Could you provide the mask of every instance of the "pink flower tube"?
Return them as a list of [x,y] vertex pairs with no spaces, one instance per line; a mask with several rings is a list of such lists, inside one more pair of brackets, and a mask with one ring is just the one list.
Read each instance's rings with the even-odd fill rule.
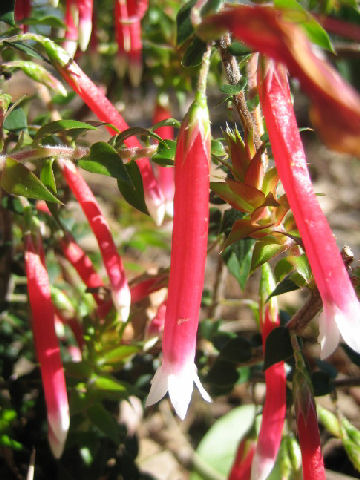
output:
[[246,436],[239,444],[235,459],[228,477],[228,480],[249,480],[251,475],[251,467],[256,448],[256,441],[251,437]]
[[79,36],[79,45],[81,50],[84,51],[87,49],[90,40],[92,28],[93,1],[94,0],[77,0],[77,4],[79,15],[79,22],[78,26]]
[[[265,370],[265,375],[266,391],[261,425],[255,454],[252,462],[251,475],[251,480],[265,480],[269,475],[274,466],[280,446],[283,430],[286,412],[286,375],[284,362],[278,362]],[[267,263],[262,266],[261,289],[260,295],[261,299],[260,320],[262,330],[263,344],[263,350],[265,355],[265,348],[266,340],[271,331],[280,324],[276,297],[271,298],[268,303],[265,303],[267,298],[276,287],[270,268]]]
[[[169,216],[173,216],[174,179],[174,169],[170,167],[165,167],[157,166],[159,184],[165,198],[166,204],[166,212]],[[153,119],[153,124],[155,124],[172,117],[170,111],[167,105],[169,100],[163,101],[162,96],[161,95],[156,104]],[[162,139],[174,139],[174,134],[172,126],[164,126],[159,128],[155,131]]]
[[[16,22],[21,22],[24,18],[26,19],[30,17],[32,8],[31,5],[31,0],[16,0],[15,3],[15,8],[14,13]],[[21,29],[24,33],[28,31],[28,26],[24,24],[21,24],[20,27]]]
[[341,334],[344,340],[351,348],[360,353],[360,308],[358,300],[340,254],[333,234],[321,209],[313,189],[307,166],[307,162],[294,113],[286,72],[282,66],[269,61],[260,75],[259,82],[259,95],[268,131],[278,173],[287,195],[288,201],[298,227],[313,274],[323,302],[323,312],[319,320],[321,352],[321,359],[325,358],[333,352],[338,344]]
[[[120,114],[104,94],[90,79],[63,49],[44,37],[32,35],[32,39],[39,41],[46,51],[50,59],[66,81],[71,87],[83,100],[97,117],[101,121],[113,124],[120,132],[129,128],[128,125]],[[145,201],[149,212],[158,226],[162,223],[165,213],[164,199],[148,158],[141,158],[136,160],[138,166],[141,174],[144,188]],[[125,144],[129,147],[140,147],[141,145],[136,137],[130,137],[125,140]],[[113,135],[116,133],[112,128],[108,127],[109,132]]]
[[128,22],[128,17],[127,4],[126,0],[115,0],[115,34],[118,47],[118,51],[117,60],[115,66],[116,70],[121,78],[124,76],[127,68],[128,60],[128,53],[130,49],[130,30]]
[[[31,234],[27,233],[25,237],[25,261],[28,293],[32,316],[32,326],[37,356],[40,366],[47,410],[48,426],[48,435],[50,447],[55,457],[60,458],[63,451],[70,423],[68,402],[66,386],[59,345],[55,332],[55,311],[51,299],[49,280],[45,264],[42,259],[42,247],[39,249],[35,247]],[[41,240],[39,236],[37,243]]]
[[183,419],[186,414],[191,397],[194,381],[205,401],[210,401],[210,398],[200,383],[194,362],[197,332],[207,250],[208,223],[209,175],[210,147],[210,128],[205,94],[198,92],[196,98],[182,124],[178,139],[175,161],[175,183],[174,216],[167,306],[162,345],[163,356],[161,365],[154,376],[146,405],[152,405],[160,400],[167,392],[178,416]]
[[89,187],[72,162],[64,159],[59,159],[58,161],[63,174],[70,188],[80,205],[97,240],[103,260],[109,279],[112,292],[113,302],[119,313],[121,320],[125,322],[128,318],[130,310],[130,290],[128,286],[120,255],[119,255],[113,240],[107,221],[102,213],[97,201]]

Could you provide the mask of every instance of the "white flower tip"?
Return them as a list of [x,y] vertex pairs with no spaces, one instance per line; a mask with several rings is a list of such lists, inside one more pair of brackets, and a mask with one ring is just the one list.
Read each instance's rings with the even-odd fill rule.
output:
[[152,381],[151,389],[146,401],[145,406],[150,406],[156,403],[164,397],[167,391],[169,394],[170,400],[177,414],[182,421],[185,418],[191,398],[194,382],[197,387],[201,395],[206,402],[211,402],[211,398],[203,387],[198,377],[195,364],[191,361],[186,363],[180,370],[176,370],[170,366],[161,365],[156,372]]
[[128,285],[126,285],[116,292],[112,290],[112,296],[115,307],[119,314],[121,322],[127,322],[130,312],[131,297],[130,292]]
[[60,415],[48,415],[48,439],[51,450],[55,458],[60,458],[63,452],[67,436],[68,431],[70,426],[70,422],[69,411],[67,401],[60,410]]
[[55,8],[59,7],[58,6],[58,0],[50,0],[50,5]]
[[263,457],[256,451],[252,461],[251,472],[251,480],[266,480],[270,474],[274,466],[276,458]]
[[324,310],[319,319],[319,335],[318,340],[321,346],[320,358],[323,360],[333,353],[339,342],[341,335],[345,343],[356,352],[360,354],[360,305],[354,294],[354,299],[351,299],[345,307],[341,310],[337,305],[329,303],[324,304]]
[[92,30],[92,23],[91,19],[87,20],[81,20],[79,24],[79,46],[81,50],[82,51],[86,51],[87,48],[89,44]]
[[172,201],[167,201],[165,205],[165,210],[167,215],[172,218],[173,216],[173,201],[171,200]]
[[63,44],[63,48],[72,60],[74,58],[77,48],[77,42],[73,40],[65,40]]
[[165,215],[165,204],[162,199],[160,200],[147,197],[146,196],[145,200],[148,210],[156,225],[158,226],[162,225]]

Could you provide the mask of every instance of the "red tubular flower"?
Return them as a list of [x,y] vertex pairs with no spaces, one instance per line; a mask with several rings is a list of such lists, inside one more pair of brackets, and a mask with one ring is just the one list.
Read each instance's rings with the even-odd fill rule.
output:
[[[90,259],[82,249],[75,241],[70,234],[66,233],[60,240],[60,245],[66,259],[70,262],[86,286],[90,289],[97,289],[104,286],[102,280],[96,271]],[[93,295],[97,305],[101,306],[104,302],[99,296],[98,294],[94,293]]]
[[130,49],[128,54],[129,60],[129,75],[130,81],[132,86],[137,87],[140,85],[142,76],[142,35],[141,20],[136,17],[132,17],[130,24],[129,22],[130,44]]
[[[14,13],[16,22],[21,22],[21,20],[26,19],[30,17],[32,8],[31,7],[31,0],[16,0]],[[21,23],[20,27],[21,29],[24,33],[28,31],[28,26]]]
[[[166,202],[165,206],[166,212],[169,216],[173,215],[174,180],[174,169],[170,167],[165,167],[157,166],[158,176],[158,181]],[[161,95],[156,104],[153,119],[153,125],[172,117],[168,107],[168,99]],[[172,126],[164,126],[159,128],[155,131],[162,139],[174,139],[174,134]]]
[[[25,237],[25,261],[28,293],[32,314],[32,326],[37,356],[40,366],[47,410],[49,443],[54,456],[58,459],[62,454],[70,422],[66,386],[58,341],[55,332],[55,311],[51,300],[49,280],[45,264],[42,259],[42,245],[39,249],[34,246],[31,234],[27,233]],[[41,242],[39,237],[36,242]]]
[[300,26],[290,22],[288,12],[275,9],[271,6],[251,6],[241,5],[224,10],[218,14],[207,17],[197,32],[203,37],[217,35],[226,30],[230,30],[234,36],[256,50],[276,60],[286,64],[291,74],[298,78],[302,86],[312,100],[311,115],[312,122],[318,130],[324,142],[331,148],[344,152],[360,156],[360,97],[356,91],[342,79],[340,75],[331,67],[329,63],[318,55],[309,41]]
[[77,0],[77,4],[79,15],[79,22],[78,26],[79,38],[79,45],[81,50],[84,51],[87,49],[90,40],[92,28],[93,1],[94,0]]
[[265,71],[260,74],[259,83],[259,95],[277,169],[281,181],[286,192],[289,204],[294,216],[318,288],[323,302],[323,313],[320,317],[319,324],[320,330],[321,358],[325,358],[333,352],[337,345],[341,334],[345,342],[355,351],[360,352],[360,306],[356,295],[336,244],[333,234],[321,209],[313,189],[307,166],[307,161],[298,129],[290,94],[286,72],[281,66],[268,63]]
[[148,296],[152,293],[161,289],[162,288],[167,287],[167,283],[168,273],[160,273],[149,277],[145,275],[145,279],[141,276],[139,281],[136,281],[136,283],[132,283],[130,288],[131,294],[131,299],[132,303],[136,303],[142,300]]
[[152,405],[158,401],[168,392],[172,403],[179,417],[183,419],[186,414],[191,397],[194,381],[205,401],[210,401],[210,398],[203,388],[197,375],[194,360],[196,345],[196,335],[203,284],[207,249],[208,223],[210,141],[210,128],[205,94],[198,92],[196,98],[183,122],[179,133],[175,161],[175,186],[174,213],[168,297],[162,347],[163,355],[162,364],[155,374],[146,405]]
[[[128,125],[120,114],[103,93],[90,79],[62,48],[48,40],[41,39],[40,42],[47,52],[59,72],[71,87],[83,100],[98,118],[102,121],[113,124],[120,131],[128,129]],[[165,208],[163,196],[153,172],[151,165],[148,158],[143,158],[135,160],[142,176],[146,205],[156,224],[160,225],[163,220],[165,212]],[[137,147],[142,146],[135,136],[125,139],[125,144],[130,147]],[[113,136],[116,132],[110,126],[108,129]]]
[[74,57],[77,49],[78,41],[78,29],[77,25],[78,21],[78,10],[76,5],[75,0],[66,0],[65,16],[64,21],[66,29],[64,37],[63,47],[70,57]]
[[322,453],[321,452],[320,437],[317,418],[316,408],[313,397],[311,383],[306,371],[304,362],[301,356],[300,352],[295,352],[296,367],[293,379],[293,394],[298,434],[302,458],[303,480],[325,480],[326,478]]
[[164,328],[166,311],[167,300],[166,300],[160,304],[157,310],[155,317],[151,319],[146,329],[145,336],[146,340],[154,337],[159,337],[162,333]]
[[[265,375],[266,391],[261,425],[256,450],[252,464],[251,475],[251,480],[265,480],[268,476],[273,468],[280,446],[283,430],[286,412],[286,376],[284,362],[278,362],[265,370]],[[262,275],[260,289],[261,306],[260,313],[260,319],[262,331],[264,354],[266,340],[270,332],[276,327],[280,326],[276,297],[272,298],[265,304],[267,298],[276,286],[268,263],[262,266]]]
[[251,467],[256,448],[256,440],[250,436],[251,437],[246,436],[246,437],[242,439],[238,447],[237,453],[229,475],[227,480],[249,480],[251,473]]
[[76,169],[72,162],[64,159],[59,159],[59,164],[67,183],[75,196],[88,220],[91,228],[97,240],[103,260],[110,282],[114,304],[119,312],[122,321],[127,321],[130,309],[130,293],[123,267],[121,258],[117,251],[107,222],[91,190],[83,178]]
[[127,4],[126,0],[115,0],[115,34],[118,47],[118,57],[117,61],[115,65],[117,71],[120,77],[123,77],[127,68],[128,60],[128,53],[130,49],[130,29],[128,21],[128,15]]

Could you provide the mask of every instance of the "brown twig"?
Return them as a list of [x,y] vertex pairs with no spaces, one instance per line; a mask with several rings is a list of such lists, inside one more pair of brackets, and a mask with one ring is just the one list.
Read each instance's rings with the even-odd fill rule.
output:
[[[256,149],[260,148],[261,142],[259,132],[257,126],[254,122],[251,114],[248,108],[244,92],[242,91],[232,97],[237,111],[240,117],[241,123],[245,133],[245,138],[250,133],[252,133]],[[221,39],[219,43],[219,50],[224,68],[227,79],[231,85],[236,85],[240,82],[241,76],[240,70],[236,58],[229,52],[228,48],[231,44],[231,38],[229,33],[226,33]]]

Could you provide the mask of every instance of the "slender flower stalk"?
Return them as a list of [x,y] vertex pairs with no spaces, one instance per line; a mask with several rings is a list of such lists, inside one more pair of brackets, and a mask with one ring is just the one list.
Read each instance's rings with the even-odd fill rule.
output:
[[32,325],[37,356],[40,364],[41,373],[47,410],[49,443],[54,456],[59,459],[62,454],[70,422],[66,386],[59,345],[55,332],[55,311],[51,300],[49,279],[43,259],[43,252],[39,236],[37,242],[40,248],[36,247],[30,233],[25,233],[25,261],[28,293],[32,314]]
[[293,337],[292,341],[295,346],[294,350],[296,366],[293,381],[293,394],[298,434],[302,458],[303,480],[325,480],[326,476],[321,448],[320,439],[315,402],[313,397],[311,381],[308,376],[303,358],[297,344],[297,340]]
[[81,207],[97,240],[106,270],[108,274],[112,292],[113,302],[119,313],[121,320],[125,322],[128,318],[130,310],[130,292],[123,267],[121,258],[116,248],[107,222],[91,190],[72,162],[68,160],[60,159],[58,161],[63,174],[69,186]]
[[141,276],[139,280],[134,283],[132,282],[130,287],[131,295],[131,299],[132,303],[136,303],[142,300],[147,297],[152,293],[161,289],[167,286],[168,273],[159,273],[152,276]]
[[77,6],[79,14],[78,32],[79,36],[79,44],[81,51],[85,51],[89,45],[92,29],[93,2],[93,0],[77,0]]
[[319,320],[321,352],[322,359],[330,355],[337,347],[341,334],[345,342],[355,351],[360,352],[360,305],[345,267],[333,234],[321,209],[313,189],[307,166],[307,162],[295,116],[285,69],[280,64],[268,63],[259,76],[259,96],[268,131],[278,173],[287,195],[288,201],[298,227],[313,274],[323,302],[323,312]]
[[197,33],[204,38],[209,36],[220,35],[224,31],[231,31],[236,38],[262,53],[276,60],[286,64],[291,74],[298,78],[302,87],[310,97],[312,103],[310,113],[312,122],[317,129],[323,140],[329,147],[338,151],[360,156],[360,96],[315,49],[308,39],[300,25],[290,21],[291,16],[288,10],[279,10],[271,6],[260,6],[241,5],[228,8],[217,14],[207,17],[199,28]]
[[[252,464],[251,475],[251,480],[265,480],[269,475],[274,466],[281,442],[286,412],[286,376],[284,362],[278,362],[265,370],[265,375],[266,391],[262,419],[256,450]],[[263,349],[265,354],[265,346],[267,337],[272,330],[280,325],[276,297],[272,297],[267,304],[266,299],[275,288],[276,284],[272,276],[271,270],[268,264],[262,265],[262,274],[260,286],[260,322],[262,331],[263,345]]]
[[64,37],[63,47],[72,59],[74,57],[77,49],[78,41],[78,26],[77,28],[78,14],[77,6],[74,0],[66,0],[65,15],[64,21],[66,29]]
[[[161,190],[165,198],[165,205],[166,212],[169,216],[173,216],[174,179],[174,168],[157,166],[158,180]],[[158,99],[155,108],[153,119],[153,124],[155,124],[172,117],[168,105],[168,98],[166,94],[161,94]],[[174,137],[173,127],[169,126],[164,126],[159,128],[155,131],[162,139],[173,139]]]
[[[102,121],[113,124],[120,132],[129,128],[128,125],[120,114],[103,93],[90,79],[63,49],[44,37],[37,35],[32,35],[28,38],[37,41],[45,48],[50,59],[63,77],[71,87],[83,100],[98,118]],[[142,178],[144,189],[145,201],[150,214],[158,226],[162,223],[165,213],[164,199],[148,158],[137,158],[136,162],[139,168]],[[125,144],[129,147],[142,147],[136,137],[130,137],[125,140]],[[113,136],[116,132],[111,127],[107,127],[109,131]]]
[[194,381],[205,401],[210,401],[210,398],[200,383],[194,362],[199,313],[204,277],[207,247],[208,224],[209,176],[210,146],[210,128],[205,94],[200,91],[196,95],[195,100],[182,124],[178,139],[175,161],[175,183],[174,216],[167,306],[162,346],[163,355],[162,364],[155,374],[146,404],[148,406],[157,402],[168,392],[176,412],[181,419],[185,417],[191,397]]

